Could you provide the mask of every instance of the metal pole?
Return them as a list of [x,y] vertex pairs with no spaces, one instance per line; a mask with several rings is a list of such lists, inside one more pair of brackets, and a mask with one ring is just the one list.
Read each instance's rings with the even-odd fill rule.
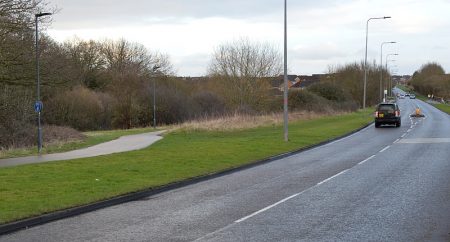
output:
[[365,48],[365,52],[364,69],[364,75],[363,92],[363,109],[365,109],[366,105],[366,92],[367,74],[367,57],[368,39],[368,27],[369,21],[373,18],[369,18],[366,23],[366,33]]
[[157,78],[153,77],[153,128],[156,129],[156,79]]
[[380,90],[380,101],[378,102],[382,102],[383,98],[382,100],[382,92],[383,94],[382,85],[383,70],[382,66],[383,46],[386,42],[383,42],[381,45],[380,63],[380,84],[379,82]]
[[39,49],[39,45],[38,40],[39,42],[38,29],[38,21],[39,17],[45,16],[52,15],[52,13],[37,13],[39,14],[35,14],[35,39],[36,59],[36,74],[37,82],[36,80],[37,90],[37,103],[38,101],[40,107],[38,111],[38,153],[40,154],[42,147],[42,139],[41,118],[41,108],[42,108],[40,96],[40,73],[39,66],[40,68],[39,61],[39,53],[40,53]]
[[150,78],[153,78],[153,128],[156,129],[156,81],[155,74],[160,67],[161,66],[153,66],[152,70],[151,71]]
[[367,77],[367,58],[368,40],[368,29],[369,21],[373,19],[385,19],[392,18],[389,16],[384,16],[386,17],[369,18],[366,23],[366,34],[365,51],[364,70],[364,82],[363,87],[364,85],[363,96],[363,109],[365,109],[366,105],[366,95]]
[[[38,32],[38,19],[39,15],[35,15],[35,41],[36,59],[36,63],[37,89],[37,102],[40,102],[40,80],[39,61],[39,48],[38,39],[39,41]],[[41,119],[41,111],[38,111],[38,141],[37,139],[38,147],[38,153],[40,153],[42,148],[42,138]]]
[[392,41],[390,42],[384,42],[381,44],[380,61],[380,70],[381,68],[380,73],[380,102],[382,102],[383,98],[383,88],[382,84],[383,80],[383,75],[382,62],[383,58],[382,60],[383,54],[383,45],[386,44],[392,44],[397,42]]
[[288,140],[288,87],[287,66],[287,0],[285,0],[284,3],[284,141],[287,142]]
[[[387,69],[388,57],[391,56],[398,55],[397,53],[395,54],[387,54],[385,60],[386,64],[385,65],[386,70],[389,70]],[[388,82],[386,86],[387,86],[388,94],[389,96],[390,94],[388,93],[392,92],[390,90],[389,80],[388,78]]]

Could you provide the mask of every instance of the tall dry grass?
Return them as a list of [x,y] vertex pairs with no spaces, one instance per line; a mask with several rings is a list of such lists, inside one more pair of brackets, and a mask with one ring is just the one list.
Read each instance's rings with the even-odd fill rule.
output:
[[[253,128],[264,126],[282,125],[283,121],[283,113],[276,113],[261,115],[251,115],[235,113],[235,114],[228,115],[220,117],[206,118],[188,121],[181,124],[171,126],[169,129],[172,131],[178,130],[191,131],[229,131]],[[289,122],[314,119],[326,116],[343,114],[346,112],[334,112],[320,113],[308,111],[299,111],[295,112],[289,113]]]

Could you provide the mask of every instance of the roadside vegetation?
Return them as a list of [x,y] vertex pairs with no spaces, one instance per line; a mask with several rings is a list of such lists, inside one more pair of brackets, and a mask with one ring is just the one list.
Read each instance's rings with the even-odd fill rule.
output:
[[[290,122],[290,142],[280,142],[283,138],[281,117],[265,116],[257,127],[231,127],[223,130],[220,120],[214,125],[208,120],[201,124],[187,124],[166,135],[165,138],[146,149],[97,157],[4,168],[0,169],[0,224],[57,210],[98,201],[122,194],[158,186],[247,164],[257,160],[321,142],[344,134],[361,127],[372,121],[372,109],[345,114],[339,114],[331,116],[316,116],[312,114],[306,114],[308,119]],[[248,120],[252,117],[231,117],[231,119]]]
[[399,88],[406,92],[415,93],[417,97],[423,101],[427,102],[435,107],[448,114],[450,114],[450,74],[446,74],[442,66],[437,63],[432,62],[424,65],[418,70],[414,74],[411,80],[408,85],[398,85]]

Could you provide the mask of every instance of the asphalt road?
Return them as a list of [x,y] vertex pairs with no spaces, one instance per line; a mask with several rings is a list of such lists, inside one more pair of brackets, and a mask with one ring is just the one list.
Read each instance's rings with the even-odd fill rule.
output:
[[161,134],[166,131],[158,131],[132,135],[126,135],[114,140],[89,147],[81,149],[66,152],[51,154],[13,158],[4,159],[0,159],[0,168],[34,163],[39,163],[51,161],[56,161],[90,157],[91,157],[135,150],[146,148],[155,142],[163,138]]
[[[362,131],[343,139],[302,153],[249,169],[143,199],[43,225],[0,237],[0,241],[214,241],[430,241],[450,241],[450,116],[419,100],[404,99],[399,101],[402,112],[402,128],[388,127],[377,129],[372,125]],[[410,119],[408,114],[413,113],[416,104],[421,107],[426,119]]]

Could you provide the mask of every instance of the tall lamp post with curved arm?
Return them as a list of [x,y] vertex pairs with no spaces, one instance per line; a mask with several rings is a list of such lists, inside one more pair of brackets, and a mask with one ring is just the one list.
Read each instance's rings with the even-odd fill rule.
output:
[[45,16],[52,15],[52,13],[46,13],[41,13],[35,14],[35,39],[36,61],[36,74],[37,96],[37,100],[35,104],[35,110],[38,114],[38,141],[37,139],[38,147],[38,153],[40,153],[42,148],[42,134],[41,121],[41,117],[42,103],[40,99],[40,85],[39,54],[39,45],[38,40],[39,42],[38,29],[38,22],[39,18]]
[[[398,56],[398,53],[390,53],[392,54],[387,54],[385,60],[386,60],[385,63],[386,61],[385,67],[387,71],[387,64],[389,60],[388,58],[390,57],[388,56]],[[389,86],[388,87],[388,92],[392,92],[390,91],[389,90],[390,89]],[[391,61],[396,61],[394,60],[390,60]]]
[[382,84],[383,76],[383,68],[382,70],[383,64],[383,45],[388,44],[393,44],[398,42],[391,41],[389,42],[382,42],[381,46],[380,63],[380,94],[380,103],[383,99],[383,88]]
[[152,75],[158,73],[158,69],[160,69],[160,66],[155,66],[152,68],[152,72],[151,74],[153,77],[153,128],[156,129],[156,77]]
[[365,51],[364,70],[364,81],[363,100],[363,108],[367,107],[366,106],[366,95],[367,77],[367,55],[368,37],[368,28],[369,22],[370,20],[381,19],[385,19],[392,18],[389,16],[383,16],[385,17],[381,17],[369,18],[366,23],[366,40]]

